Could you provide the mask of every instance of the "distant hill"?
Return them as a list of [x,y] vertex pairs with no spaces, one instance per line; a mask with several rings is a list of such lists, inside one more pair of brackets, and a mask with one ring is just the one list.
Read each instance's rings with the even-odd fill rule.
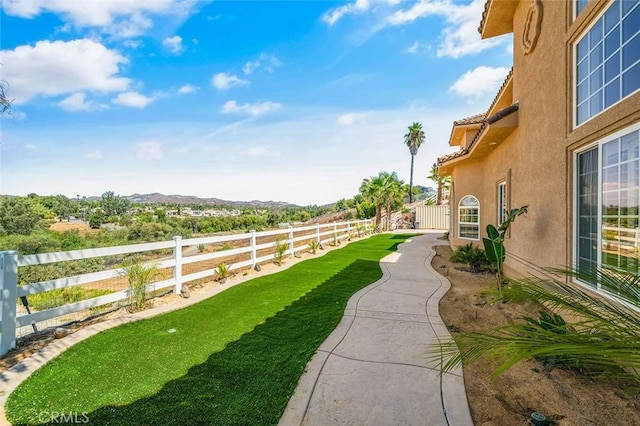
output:
[[[133,203],[148,204],[161,204],[166,205],[175,204],[188,205],[192,204],[197,205],[226,206],[235,207],[279,208],[294,207],[301,207],[297,205],[280,201],[261,201],[257,200],[247,201],[233,201],[214,198],[201,198],[196,196],[184,195],[167,195],[159,193],[141,194],[136,193],[129,196],[124,197]],[[99,197],[94,198],[99,199]]]

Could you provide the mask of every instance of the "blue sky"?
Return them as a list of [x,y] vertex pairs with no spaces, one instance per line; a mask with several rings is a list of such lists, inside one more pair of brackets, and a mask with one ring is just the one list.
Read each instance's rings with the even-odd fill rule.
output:
[[481,41],[477,32],[485,0],[461,1],[435,0],[357,0],[353,2],[313,1],[76,0],[2,0],[0,76],[9,83],[9,98],[14,100],[13,115],[1,118],[0,193],[16,195],[37,194],[99,195],[108,190],[121,194],[157,192],[239,200],[279,200],[303,205],[328,203],[355,195],[362,180],[383,170],[395,171],[408,184],[411,158],[402,138],[411,122],[422,122],[427,137],[415,160],[414,183],[432,187],[426,175],[437,157],[454,151],[447,143],[453,121],[486,110],[512,64],[512,42],[509,36]]

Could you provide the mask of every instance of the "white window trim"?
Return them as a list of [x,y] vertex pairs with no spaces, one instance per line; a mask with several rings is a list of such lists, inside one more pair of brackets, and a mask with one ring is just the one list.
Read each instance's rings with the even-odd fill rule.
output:
[[[577,123],[577,99],[577,87],[578,83],[577,78],[577,48],[578,44],[597,22],[603,16],[613,3],[612,1],[595,17],[580,35],[573,43],[572,48],[572,86],[573,97],[571,101],[572,113],[573,118],[572,122],[574,130],[587,123],[607,111],[616,106],[626,99],[627,99],[640,92],[640,88],[624,97],[620,99],[609,107],[604,108],[598,113],[593,115],[580,124]],[[574,19],[576,18],[577,2],[574,1]]]
[[[499,227],[506,219],[508,207],[507,206],[507,185],[506,179],[501,181],[497,185],[497,223]],[[502,188],[502,195],[501,192],[501,186]]]
[[[598,151],[598,217],[601,221],[602,215],[602,145],[615,139],[630,133],[640,130],[640,121],[601,138],[573,152],[573,174],[572,178],[573,198],[572,203],[573,207],[572,218],[573,223],[572,230],[572,258],[573,268],[576,269],[578,264],[577,252],[578,216],[577,218],[578,204],[577,194],[578,190],[577,174],[578,168],[578,156],[583,153],[597,147]],[[597,255],[597,263],[599,267],[602,265],[602,227],[598,225],[597,234],[597,242],[598,246]],[[589,289],[596,290],[602,294],[610,294],[602,290],[600,285],[593,286],[574,278],[573,282]]]
[[[480,213],[481,215],[480,208],[480,202],[478,198],[472,195],[468,194],[460,198],[457,208],[458,224],[457,228],[458,234],[458,238],[460,239],[474,241],[480,241],[480,226],[481,220]],[[478,212],[478,223],[468,222],[461,222],[460,217],[460,211],[461,207],[468,208],[477,208]],[[476,238],[462,237],[461,235],[460,226],[462,225],[477,225],[478,229],[478,237]],[[461,206],[460,204],[465,197],[473,197],[478,202],[478,206]]]

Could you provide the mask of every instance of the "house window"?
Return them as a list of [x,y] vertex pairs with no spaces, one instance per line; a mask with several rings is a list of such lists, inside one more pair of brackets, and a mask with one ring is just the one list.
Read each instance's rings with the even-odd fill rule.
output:
[[464,239],[470,239],[479,240],[479,221],[480,205],[476,197],[468,195],[460,199],[458,211],[459,216],[458,219],[459,228],[458,237]]
[[586,6],[588,4],[589,0],[576,0],[575,3],[576,11],[575,16],[577,17],[582,11]]
[[501,182],[498,184],[497,199],[498,203],[497,208],[498,215],[497,222],[499,226],[506,220],[508,213],[507,209],[506,194],[506,182]]
[[617,0],[612,2],[603,15],[596,20],[591,27],[576,44],[576,125],[579,125],[633,93],[640,89],[640,2]]
[[593,273],[600,267],[629,272],[636,274],[640,272],[639,264],[640,232],[640,125],[635,125],[633,130],[627,130],[601,141],[594,147],[577,155],[576,170],[577,201],[576,206],[576,266],[581,272]]

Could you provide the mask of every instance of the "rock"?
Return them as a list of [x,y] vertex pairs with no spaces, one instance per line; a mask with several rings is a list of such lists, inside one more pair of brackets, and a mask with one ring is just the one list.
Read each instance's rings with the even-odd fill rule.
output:
[[70,329],[62,327],[59,327],[55,329],[54,334],[54,338],[56,339],[60,339],[65,337],[73,333],[74,332]]
[[181,297],[186,298],[190,298],[190,290],[188,286],[186,285],[182,285],[180,293]]
[[300,258],[302,257],[301,253],[297,252],[295,252],[294,255],[295,258]]
[[261,270],[261,266],[258,264],[256,264],[254,268],[256,270],[254,271],[260,272]]

